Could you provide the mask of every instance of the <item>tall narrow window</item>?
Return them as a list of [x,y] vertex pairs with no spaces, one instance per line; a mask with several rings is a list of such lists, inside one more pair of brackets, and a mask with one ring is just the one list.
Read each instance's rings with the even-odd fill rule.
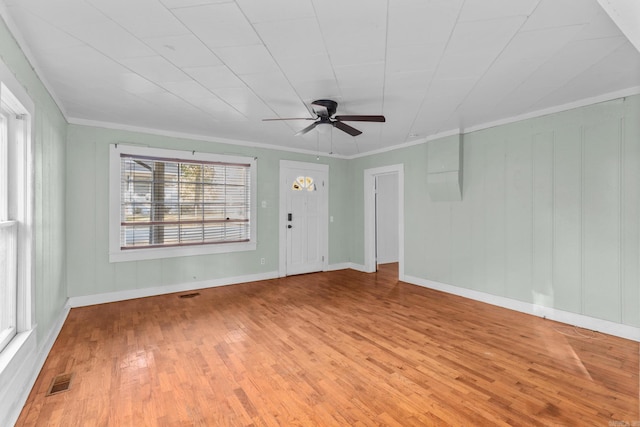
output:
[[24,173],[24,155],[27,120],[21,109],[21,105],[9,94],[7,89],[3,86],[3,94],[0,101],[0,351],[11,341],[18,331],[18,306],[20,278],[19,269],[20,231],[25,214]]
[[208,253],[255,249],[255,231],[253,179],[255,175],[255,159],[125,146],[115,147],[119,172],[119,192],[118,248],[111,254],[112,261],[131,258],[123,253],[153,254],[142,258],[187,255],[193,253]]

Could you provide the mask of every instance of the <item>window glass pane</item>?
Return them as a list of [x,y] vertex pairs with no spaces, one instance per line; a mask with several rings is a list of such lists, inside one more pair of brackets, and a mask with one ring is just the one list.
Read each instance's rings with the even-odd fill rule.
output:
[[250,166],[237,164],[180,162],[168,160],[121,155],[121,248],[186,245],[246,241],[250,241]]
[[15,333],[16,327],[16,311],[17,255],[17,223],[13,222],[0,222],[0,350],[4,347]]

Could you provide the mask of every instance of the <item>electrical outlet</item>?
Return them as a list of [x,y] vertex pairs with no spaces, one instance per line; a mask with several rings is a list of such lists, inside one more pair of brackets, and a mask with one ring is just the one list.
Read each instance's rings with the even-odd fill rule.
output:
[[265,258],[261,258],[260,260],[260,264],[263,265],[265,264]]

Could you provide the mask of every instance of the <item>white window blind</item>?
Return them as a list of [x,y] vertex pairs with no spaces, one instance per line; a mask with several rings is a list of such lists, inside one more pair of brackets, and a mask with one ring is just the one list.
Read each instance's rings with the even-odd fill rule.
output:
[[120,250],[126,250],[248,242],[251,238],[251,164],[210,161],[198,161],[121,153],[120,161]]

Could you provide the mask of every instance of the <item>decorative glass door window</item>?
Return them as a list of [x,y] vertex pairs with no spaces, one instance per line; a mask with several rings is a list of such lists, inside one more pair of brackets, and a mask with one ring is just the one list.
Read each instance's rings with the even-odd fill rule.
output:
[[312,177],[304,176],[298,176],[295,180],[292,185],[292,190],[297,191],[302,191],[304,190],[312,192],[312,191],[316,191],[316,186]]

